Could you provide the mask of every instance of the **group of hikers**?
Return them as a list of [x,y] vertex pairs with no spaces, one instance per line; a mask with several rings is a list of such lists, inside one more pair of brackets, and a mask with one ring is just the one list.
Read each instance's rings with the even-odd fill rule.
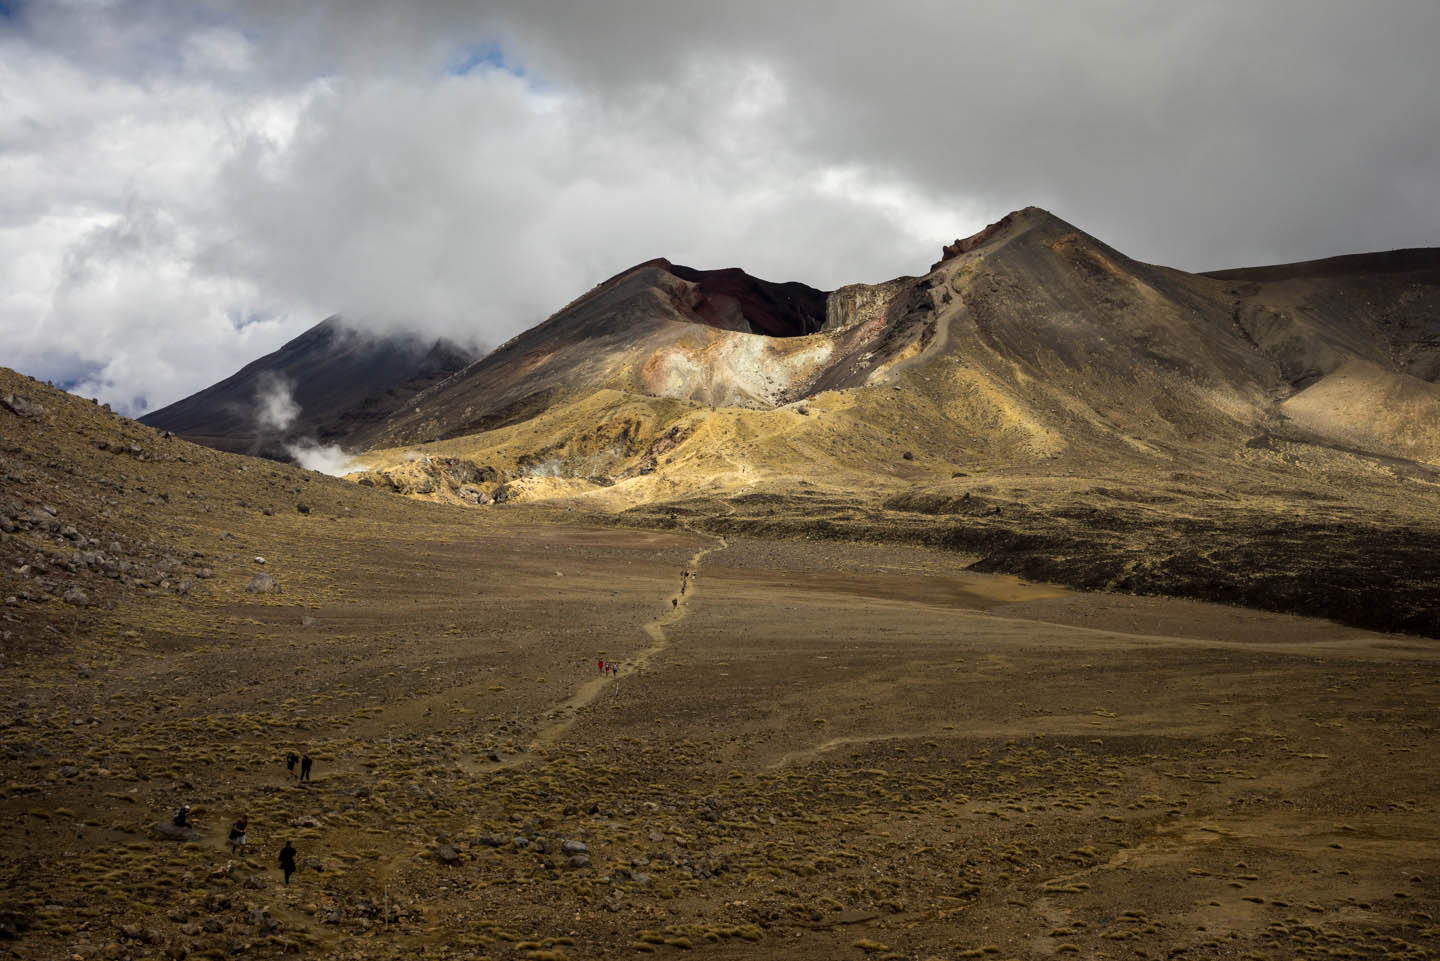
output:
[[[689,581],[696,577],[696,573],[691,570],[687,567],[682,572],[682,580],[680,596],[684,595],[687,589]],[[679,597],[671,597],[672,607],[678,607]]]
[[[285,756],[287,771],[296,778],[296,783],[310,782],[313,760],[308,754],[301,755],[291,751]],[[237,855],[248,844],[248,816],[242,814],[231,826],[228,836],[233,855]],[[284,882],[287,886],[291,877],[297,870],[296,856],[297,852],[291,840],[287,839],[278,856],[278,865],[284,876]],[[175,828],[193,829],[191,806],[185,803],[177,809],[172,817],[172,823]],[[298,763],[299,771],[295,771]]]
[[[287,769],[291,774],[296,776],[296,783],[309,782],[313,761],[309,754],[299,755],[294,752],[289,752],[286,757],[286,763]],[[298,774],[296,770],[297,761],[299,765]]]
[[[295,778],[297,784],[311,781],[313,762],[311,756],[290,751],[285,756],[287,772]],[[233,854],[237,855],[248,843],[248,817],[242,814],[231,826],[228,837]],[[287,886],[291,877],[297,870],[296,860],[297,852],[291,841],[287,839],[278,856],[279,869],[284,873],[284,881]],[[186,804],[177,809],[171,820],[176,828],[193,828],[190,805]],[[617,663],[603,659],[597,659],[597,668],[602,675],[618,676],[620,667]],[[682,571],[681,596],[685,594],[689,581],[697,575],[687,567]],[[672,606],[678,606],[678,598],[672,598]]]

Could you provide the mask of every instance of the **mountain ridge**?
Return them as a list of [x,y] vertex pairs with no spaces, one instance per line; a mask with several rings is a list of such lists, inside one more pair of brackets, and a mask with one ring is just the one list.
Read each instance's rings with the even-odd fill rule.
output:
[[[484,434],[570,407],[599,392],[615,390],[644,407],[664,398],[713,409],[778,410],[828,392],[895,388],[916,409],[917,421],[897,430],[963,458],[967,452],[1034,460],[1173,456],[1190,448],[1221,454],[1260,435],[1283,435],[1432,464],[1440,463],[1440,394],[1434,387],[1440,358],[1440,289],[1440,251],[1417,249],[1197,274],[1135,260],[1042,208],[1027,206],[946,247],[926,274],[823,291],[805,284],[768,282],[734,267],[699,271],[659,256],[618,272],[493,351],[426,380],[387,410],[331,423],[329,432],[352,450],[377,451],[371,462],[386,460],[386,450]],[[569,444],[570,429],[549,446]]]

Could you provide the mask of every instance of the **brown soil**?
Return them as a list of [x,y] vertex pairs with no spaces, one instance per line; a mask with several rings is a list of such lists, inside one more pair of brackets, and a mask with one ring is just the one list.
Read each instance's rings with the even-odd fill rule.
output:
[[[90,575],[53,560],[45,574],[15,572],[66,536],[34,529],[4,535],[3,593],[30,596],[5,607],[0,739],[6,765],[0,816],[0,926],[13,957],[633,958],[647,955],[725,958],[1428,958],[1440,954],[1440,821],[1433,773],[1440,667],[1436,642],[1191,601],[1081,593],[962,569],[974,556],[914,545],[705,534],[697,514],[670,531],[593,526],[566,512],[507,505],[484,511],[420,503],[291,469],[193,448],[7,374],[1,389],[22,388],[47,407],[46,419],[6,420],[3,472],[11,500],[55,506],[58,518],[148,567],[184,552],[179,570],[206,569],[182,594],[167,577]],[[189,802],[200,832],[191,844],[154,839],[148,827]],[[282,763],[290,749],[316,758],[313,781],[296,786]],[[299,849],[300,873],[285,887],[274,858],[287,838]],[[247,813],[251,851],[232,856],[225,830]],[[262,566],[284,592],[248,595],[242,586]],[[96,447],[127,437],[143,445],[145,459]],[[562,842],[583,841],[590,863],[572,867]],[[88,607],[59,599],[73,585],[89,591]],[[598,658],[622,664],[618,678],[598,674]],[[679,571],[699,571],[681,598]]]

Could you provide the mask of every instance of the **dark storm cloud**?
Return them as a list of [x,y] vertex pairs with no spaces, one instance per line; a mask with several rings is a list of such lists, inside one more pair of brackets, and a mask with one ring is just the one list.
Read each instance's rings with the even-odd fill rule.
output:
[[607,17],[603,4],[557,13],[523,5],[510,15],[516,37],[534,47],[538,69],[622,91],[657,83],[701,64],[741,57],[772,65],[787,86],[809,149],[819,162],[852,161],[893,172],[928,193],[978,196],[1007,208],[1039,202],[1141,256],[1193,269],[1310,257],[1372,248],[1433,244],[1440,205],[1440,59],[1431,54],[1440,30],[1440,4],[1429,2],[1030,3],[1009,1],[989,4],[918,3],[897,5],[880,17],[872,4],[627,5],[630,18]]
[[[0,330],[22,358],[70,349],[80,370],[105,361],[93,389],[117,398],[143,393],[161,402],[207,383],[338,308],[370,327],[416,327],[478,343],[502,340],[626,264],[657,255],[829,286],[923,270],[941,244],[1017,206],[1039,203],[1138,258],[1198,269],[1433,243],[1440,207],[1440,71],[1428,48],[1440,33],[1440,4],[1388,2],[1151,3],[1147,2],[837,4],[765,3],[176,3],[29,4],[0,31],[0,165],[21,188],[0,203],[0,246],[14,281],[0,297]],[[144,330],[163,332],[164,349],[134,350]],[[233,316],[266,318],[237,330]]]

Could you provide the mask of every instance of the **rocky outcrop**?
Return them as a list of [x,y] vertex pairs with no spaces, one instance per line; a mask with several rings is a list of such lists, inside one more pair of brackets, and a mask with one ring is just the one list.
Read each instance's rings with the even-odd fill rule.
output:
[[493,467],[479,465],[461,458],[416,455],[402,463],[354,474],[354,480],[362,486],[379,488],[406,495],[449,493],[475,503],[487,502],[487,496],[478,485],[495,483],[501,478]]
[[913,278],[904,277],[880,284],[855,284],[842,287],[830,294],[826,303],[826,317],[823,330],[828,333],[842,330],[871,322],[883,321],[887,310],[897,294],[903,290],[912,282]]
[[1016,211],[1005,216],[972,235],[958,239],[952,244],[942,247],[942,258],[931,266],[931,272],[948,260],[971,251],[989,241],[1016,221],[1018,215],[1025,211]]
[[8,393],[0,397],[0,408],[20,417],[34,417],[43,416],[46,412],[42,406],[19,394]]

